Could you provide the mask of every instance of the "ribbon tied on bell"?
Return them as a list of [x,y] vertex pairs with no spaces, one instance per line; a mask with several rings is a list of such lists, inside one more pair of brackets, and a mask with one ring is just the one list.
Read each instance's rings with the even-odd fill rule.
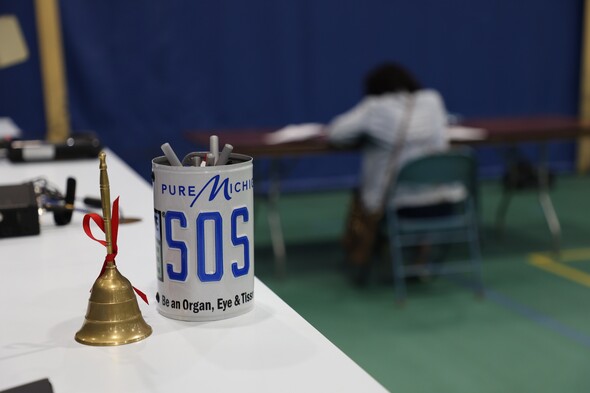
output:
[[[112,216],[110,224],[111,228],[111,253],[107,253],[100,272],[99,276],[102,275],[108,262],[115,264],[115,258],[118,252],[117,239],[119,220],[119,197],[117,197],[113,203],[112,210]],[[86,234],[89,237],[93,240],[108,248],[108,244],[106,240],[102,240],[95,237],[90,226],[90,220],[94,221],[99,228],[106,234],[105,221],[102,216],[96,213],[88,213],[84,216],[83,223],[83,227]],[[132,286],[137,295],[147,304],[149,304],[147,297],[144,293],[135,287]]]

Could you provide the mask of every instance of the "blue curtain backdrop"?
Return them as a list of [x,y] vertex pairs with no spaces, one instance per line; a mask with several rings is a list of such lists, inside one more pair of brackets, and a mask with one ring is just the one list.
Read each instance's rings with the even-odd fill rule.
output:
[[[168,140],[181,155],[195,149],[182,136],[188,130],[252,127],[274,127],[303,122],[326,122],[352,106],[361,98],[361,81],[366,71],[384,60],[396,60],[412,68],[425,85],[440,90],[450,111],[466,117],[550,114],[577,115],[578,103],[583,0],[444,0],[371,0],[357,1],[335,0],[215,1],[63,0],[60,4],[67,72],[70,116],[73,130],[92,130],[146,178],[149,174],[151,157],[160,155],[159,145]],[[33,1],[0,0],[0,14],[16,13],[21,23],[32,54],[29,62],[0,71],[0,116],[11,116],[29,138],[43,137],[45,131],[39,70]],[[354,182],[358,160],[354,153],[286,162],[292,176],[285,186],[296,188],[349,185]],[[554,143],[550,150],[551,165],[559,171],[571,171],[575,162],[574,143]],[[502,168],[501,154],[494,148],[478,149],[481,173],[488,176],[498,175]],[[535,147],[524,147],[527,154],[535,156]]]

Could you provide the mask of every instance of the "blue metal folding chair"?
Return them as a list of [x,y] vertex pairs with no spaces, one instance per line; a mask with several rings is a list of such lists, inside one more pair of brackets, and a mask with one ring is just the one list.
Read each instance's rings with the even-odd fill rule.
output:
[[[457,149],[421,157],[407,163],[401,168],[396,181],[389,191],[388,200],[385,213],[394,277],[396,300],[400,303],[404,303],[406,296],[405,277],[418,275],[426,271],[430,274],[443,274],[469,271],[473,273],[476,294],[483,295],[483,289],[478,226],[477,203],[476,164],[472,151],[468,149]],[[447,243],[465,243],[469,244],[470,258],[469,263],[435,263],[430,261],[419,265],[404,265],[402,248],[410,246],[438,245]],[[425,208],[419,203],[420,195],[430,195],[427,206],[444,204],[450,208],[441,215],[415,216],[403,216],[403,199],[413,201],[412,209]]]

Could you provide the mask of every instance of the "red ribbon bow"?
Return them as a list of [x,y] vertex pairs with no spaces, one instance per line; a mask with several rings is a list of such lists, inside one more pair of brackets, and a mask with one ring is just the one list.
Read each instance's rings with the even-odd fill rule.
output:
[[[117,243],[117,239],[119,219],[119,197],[117,197],[113,203],[111,223],[112,253],[108,253],[105,258],[99,277],[104,271],[108,262],[113,262],[115,265],[115,258],[118,252]],[[88,237],[106,247],[107,245],[106,240],[102,240],[95,238],[90,227],[90,220],[94,221],[103,232],[106,233],[104,219],[98,213],[88,213],[84,216],[83,223],[83,228]],[[147,297],[143,292],[134,287],[133,288],[134,290],[139,297],[147,304],[149,304]]]

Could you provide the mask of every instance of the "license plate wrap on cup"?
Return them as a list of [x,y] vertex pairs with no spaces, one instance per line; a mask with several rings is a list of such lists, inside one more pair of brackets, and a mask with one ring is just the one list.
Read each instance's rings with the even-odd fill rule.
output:
[[189,166],[170,166],[165,156],[152,159],[158,293],[156,297],[158,301],[157,309],[163,316],[188,321],[202,321],[229,318],[251,310],[254,302],[254,242],[253,181],[252,158],[244,155],[232,154],[228,165],[199,167]]

